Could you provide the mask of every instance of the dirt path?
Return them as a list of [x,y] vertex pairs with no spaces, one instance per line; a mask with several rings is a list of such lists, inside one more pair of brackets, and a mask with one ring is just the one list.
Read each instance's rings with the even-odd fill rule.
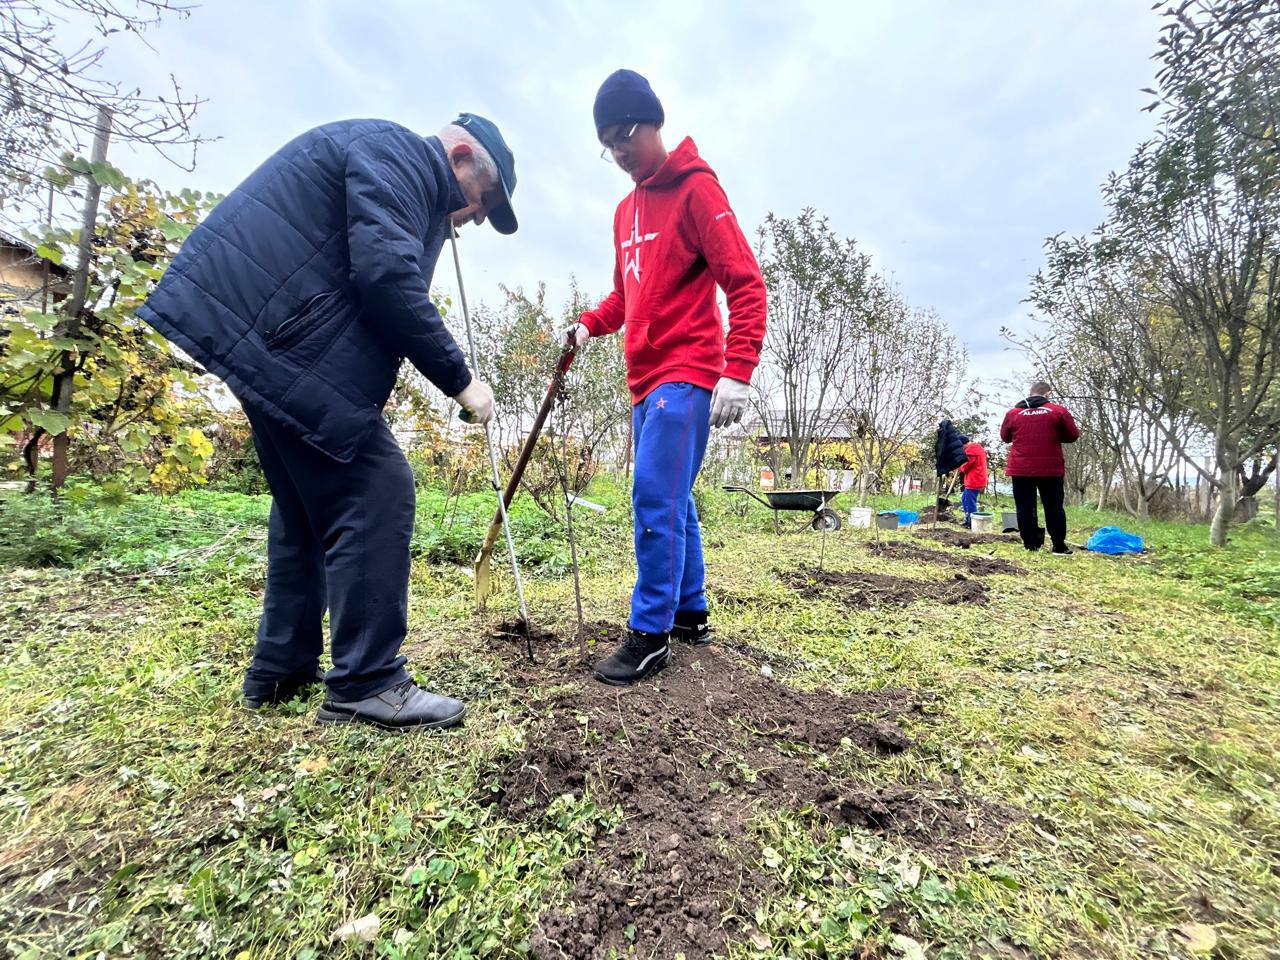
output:
[[919,538],[924,538],[934,540],[948,545],[961,547],[966,549],[975,544],[1006,543],[1017,543],[1017,538],[1011,535],[995,534],[977,534],[961,529],[939,528],[933,529],[921,529],[915,534]]
[[867,546],[871,553],[880,557],[929,563],[957,567],[975,576],[998,574],[1026,574],[1026,568],[1010,561],[995,557],[958,554],[916,546],[905,541],[887,541],[883,542],[869,542]]
[[785,577],[785,581],[801,596],[813,599],[828,599],[839,603],[852,610],[904,605],[923,599],[946,605],[967,604],[986,605],[988,589],[981,581],[970,579],[965,574],[957,573],[950,580],[925,580],[871,572],[822,571],[811,567],[802,567]]

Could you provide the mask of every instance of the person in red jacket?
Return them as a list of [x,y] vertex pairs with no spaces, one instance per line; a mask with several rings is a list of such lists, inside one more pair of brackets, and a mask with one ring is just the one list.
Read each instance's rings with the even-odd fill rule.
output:
[[978,511],[980,493],[985,489],[988,481],[988,462],[987,453],[981,443],[961,437],[968,460],[957,469],[963,480],[962,506],[965,516],[965,528],[971,527],[971,515]]
[[1066,542],[1066,516],[1064,508],[1064,481],[1065,466],[1062,445],[1079,439],[1080,431],[1071,414],[1064,406],[1050,402],[1050,385],[1042,380],[1032,384],[1029,396],[1006,413],[999,433],[1002,440],[1011,444],[1006,473],[1011,478],[1020,535],[1027,550],[1038,550],[1043,546],[1045,530],[1039,527],[1036,498],[1038,493],[1044,508],[1045,524],[1055,554],[1071,554]]
[[[638,576],[632,595],[627,638],[617,651],[595,666],[596,678],[611,684],[633,684],[667,665],[671,658],[670,637],[698,645],[709,642],[700,528],[691,490],[701,464],[710,428],[740,422],[765,333],[767,293],[758,265],[717,177],[688,137],[668,153],[661,137],[665,111],[646,79],[633,71],[619,70],[603,81],[592,110],[603,158],[613,161],[636,185],[615,210],[613,291],[565,334],[578,347],[590,338],[624,330],[624,351],[631,399],[634,454],[633,505]],[[724,290],[729,312],[727,336],[716,300],[716,287]]]

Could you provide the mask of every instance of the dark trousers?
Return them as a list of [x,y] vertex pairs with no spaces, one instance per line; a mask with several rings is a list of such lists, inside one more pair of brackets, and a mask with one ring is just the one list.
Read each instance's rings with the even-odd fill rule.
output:
[[355,701],[376,694],[408,678],[399,649],[406,634],[410,546],[416,496],[411,468],[386,424],[379,422],[351,462],[342,464],[317,451],[290,432],[259,415],[249,413],[255,444],[273,498],[269,522],[267,585],[253,658],[243,683],[246,694],[267,694],[281,681],[314,675],[323,647],[322,618],[329,611],[333,667],[325,677],[334,698]]
[[[1020,535],[1025,547],[1036,550],[1043,545],[1046,530],[1054,547],[1065,546],[1067,526],[1064,505],[1064,482],[1062,477],[1028,477],[1016,476],[1011,478]],[[1037,513],[1037,492],[1044,509],[1045,530],[1040,530]]]

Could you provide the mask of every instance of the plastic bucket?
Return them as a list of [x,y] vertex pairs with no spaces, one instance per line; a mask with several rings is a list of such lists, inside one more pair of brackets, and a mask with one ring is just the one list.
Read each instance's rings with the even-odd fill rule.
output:
[[1017,515],[1015,511],[1002,511],[1002,528],[1003,532],[1010,532],[1019,530]]
[[992,532],[994,519],[992,514],[987,512],[976,512],[971,515],[971,528],[974,533],[988,533]]
[[896,530],[899,525],[899,516],[895,513],[883,513],[876,516],[876,524],[879,529],[890,530]]
[[874,512],[872,508],[862,507],[853,507],[850,511],[850,526],[853,528],[859,528],[866,529],[871,527],[871,519]]

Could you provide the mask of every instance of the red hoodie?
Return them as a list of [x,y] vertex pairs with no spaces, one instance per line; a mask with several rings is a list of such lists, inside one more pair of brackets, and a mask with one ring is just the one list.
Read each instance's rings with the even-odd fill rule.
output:
[[[597,307],[580,318],[593,337],[615,332],[626,325],[624,350],[633,402],[638,403],[660,384],[680,381],[712,389],[722,375],[748,383],[757,364],[765,331],[767,307],[766,290],[759,267],[713,170],[699,157],[693,141],[686,137],[653,175],[641,183],[617,207],[614,223],[616,249],[613,291]],[[726,339],[715,294],[716,285],[725,291],[729,312],[729,331]]]

